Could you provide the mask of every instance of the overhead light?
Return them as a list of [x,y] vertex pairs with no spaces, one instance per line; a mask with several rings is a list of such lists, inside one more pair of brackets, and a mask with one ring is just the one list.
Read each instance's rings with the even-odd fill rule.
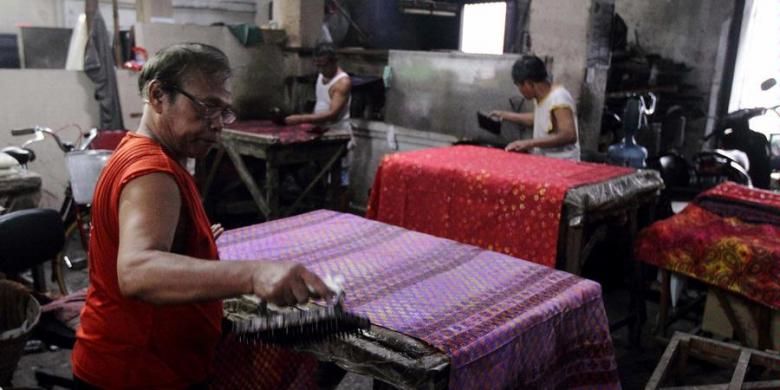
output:
[[399,0],[399,6],[402,12],[406,14],[452,17],[457,16],[460,9],[460,5],[453,3],[440,1],[424,0]]

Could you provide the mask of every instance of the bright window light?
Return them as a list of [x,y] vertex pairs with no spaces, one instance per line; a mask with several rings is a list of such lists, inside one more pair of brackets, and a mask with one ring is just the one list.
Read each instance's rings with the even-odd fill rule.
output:
[[496,2],[492,3],[465,4],[462,19],[461,42],[460,50],[466,53],[495,54],[503,54],[506,13],[506,2]]
[[[753,0],[752,8],[742,23],[747,23],[747,29],[740,45],[732,88],[729,111],[733,111],[740,108],[769,107],[780,104],[780,9],[778,0]],[[780,117],[772,111],[750,120],[751,129],[761,132],[767,135],[780,132]],[[766,91],[761,90],[760,86],[767,78],[775,78],[779,84]]]

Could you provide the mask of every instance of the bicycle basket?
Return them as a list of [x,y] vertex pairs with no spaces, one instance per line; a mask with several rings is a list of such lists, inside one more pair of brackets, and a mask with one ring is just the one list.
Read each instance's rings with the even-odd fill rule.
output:
[[96,183],[103,168],[112,153],[110,150],[87,150],[83,151],[71,152],[66,155],[67,167],[68,168],[74,201],[78,204],[91,204]]
[[39,321],[40,315],[40,305],[26,290],[22,285],[8,280],[0,280],[0,386],[9,386],[18,362],[22,355],[25,344],[33,329]]

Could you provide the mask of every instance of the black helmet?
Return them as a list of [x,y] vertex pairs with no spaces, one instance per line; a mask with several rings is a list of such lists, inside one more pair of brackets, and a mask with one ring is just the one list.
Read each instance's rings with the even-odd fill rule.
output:
[[525,81],[541,82],[548,80],[548,74],[544,62],[538,57],[531,55],[525,55],[517,60],[512,67],[512,77],[515,84],[520,84]]

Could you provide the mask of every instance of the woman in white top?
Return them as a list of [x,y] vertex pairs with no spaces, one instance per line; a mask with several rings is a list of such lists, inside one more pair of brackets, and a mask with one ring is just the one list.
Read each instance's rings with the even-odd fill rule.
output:
[[351,79],[338,65],[335,48],[332,44],[324,43],[317,46],[314,51],[314,62],[320,72],[316,84],[316,104],[313,114],[306,114],[292,115],[285,118],[285,124],[294,125],[302,123],[312,123],[331,128],[349,129],[351,90]]
[[534,99],[534,111],[530,113],[519,113],[504,111],[491,111],[491,116],[533,128],[533,138],[517,140],[506,146],[506,151],[533,153],[540,154],[551,157],[576,160],[580,160],[580,150],[578,138],[578,127],[576,117],[576,105],[571,95],[564,87],[550,84],[547,70],[542,60],[535,56],[526,55],[514,63],[512,70],[512,79],[525,99]]

